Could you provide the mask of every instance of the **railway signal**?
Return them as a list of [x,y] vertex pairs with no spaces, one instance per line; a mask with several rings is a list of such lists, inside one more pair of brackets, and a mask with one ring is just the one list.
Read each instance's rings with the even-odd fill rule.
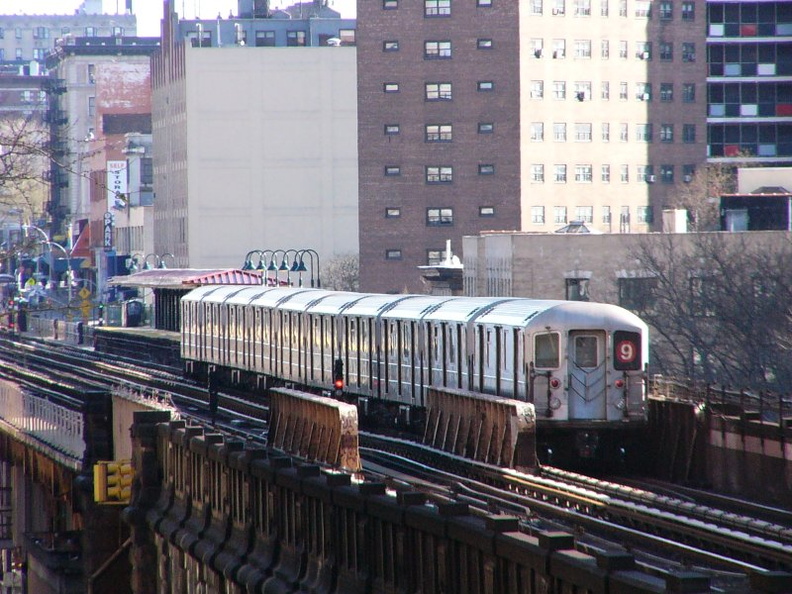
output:
[[344,367],[342,359],[339,358],[334,361],[334,383],[333,385],[336,398],[337,397],[341,397],[343,395],[344,383]]
[[131,496],[131,488],[134,472],[130,460],[122,460],[118,461],[99,461],[94,466],[94,500],[98,503],[129,503]]

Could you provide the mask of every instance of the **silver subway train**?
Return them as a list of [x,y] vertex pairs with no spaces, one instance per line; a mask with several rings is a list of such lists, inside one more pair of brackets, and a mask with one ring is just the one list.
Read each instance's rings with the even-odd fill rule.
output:
[[613,305],[586,302],[499,298],[366,294],[306,288],[270,288],[263,286],[207,286],[195,289],[182,298],[182,356],[189,374],[203,378],[210,368],[239,383],[255,380],[260,387],[288,383],[314,391],[331,390],[341,374],[344,398],[357,398],[368,409],[377,404],[403,418],[420,414],[428,386],[444,386],[533,402],[537,412],[539,453],[542,460],[624,455],[628,436],[637,436],[646,430],[647,418],[645,367],[647,363],[648,339],[647,325],[631,312]]

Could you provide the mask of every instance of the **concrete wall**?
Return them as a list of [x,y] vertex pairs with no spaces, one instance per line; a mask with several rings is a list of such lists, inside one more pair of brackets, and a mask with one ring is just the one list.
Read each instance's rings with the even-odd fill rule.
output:
[[[242,266],[246,253],[254,249],[314,248],[325,262],[334,255],[358,251],[357,210],[356,83],[355,48],[246,48],[240,47],[206,48],[184,47],[184,87],[179,81],[155,90],[154,124],[156,211],[155,251],[176,253],[179,265],[201,268]],[[162,134],[170,136],[170,142],[161,145]]]

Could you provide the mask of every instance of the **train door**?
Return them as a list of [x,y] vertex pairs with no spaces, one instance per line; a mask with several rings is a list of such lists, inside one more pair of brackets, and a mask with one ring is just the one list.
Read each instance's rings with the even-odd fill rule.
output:
[[385,336],[386,383],[386,394],[392,397],[398,396],[399,392],[400,368],[399,364],[401,347],[400,324],[397,320],[386,320],[387,329]]
[[568,397],[569,419],[606,419],[606,336],[604,331],[570,331],[569,336],[568,367],[569,384]]

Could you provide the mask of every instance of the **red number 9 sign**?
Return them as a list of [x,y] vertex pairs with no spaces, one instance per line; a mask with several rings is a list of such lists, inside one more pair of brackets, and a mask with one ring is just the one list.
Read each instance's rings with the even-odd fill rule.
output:
[[631,370],[640,370],[642,366],[641,353],[641,334],[634,332],[616,331],[614,334],[613,346],[614,354],[614,369],[622,371]]

